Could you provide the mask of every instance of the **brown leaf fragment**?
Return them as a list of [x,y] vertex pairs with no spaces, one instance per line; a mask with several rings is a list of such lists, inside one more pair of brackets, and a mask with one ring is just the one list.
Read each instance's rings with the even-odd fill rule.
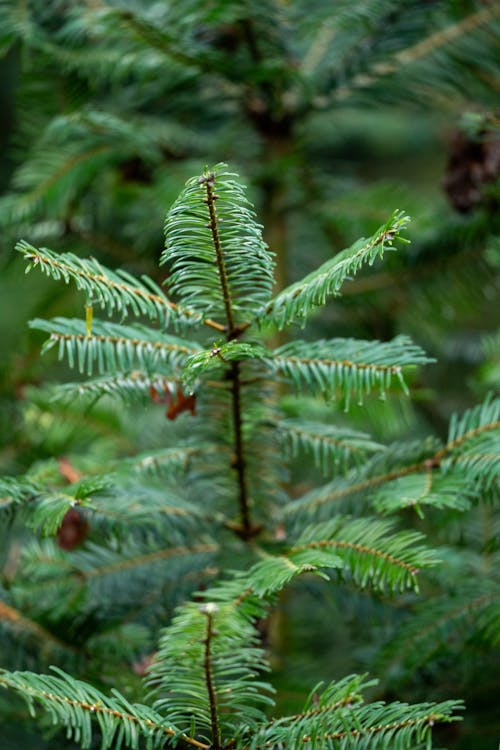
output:
[[66,513],[57,532],[57,543],[60,548],[64,550],[69,551],[80,545],[85,539],[89,532],[89,526],[86,520],[76,508],[70,508]]

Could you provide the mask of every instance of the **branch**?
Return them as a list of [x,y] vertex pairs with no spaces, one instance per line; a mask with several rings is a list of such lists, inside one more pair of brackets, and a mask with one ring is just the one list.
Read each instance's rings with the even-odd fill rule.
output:
[[386,342],[345,339],[320,340],[312,343],[297,340],[274,351],[265,361],[268,367],[277,374],[284,375],[299,391],[305,386],[315,392],[320,392],[327,400],[333,398],[339,389],[345,399],[346,411],[352,394],[357,397],[358,403],[362,403],[364,395],[371,393],[373,387],[378,387],[382,399],[394,376],[398,380],[404,392],[408,395],[408,389],[404,381],[402,367],[420,365],[434,361],[425,355],[422,349],[405,336],[399,336],[391,341]]
[[310,742],[317,739],[330,740],[340,740],[349,737],[355,738],[358,737],[364,737],[380,733],[392,733],[400,729],[428,725],[426,726],[432,727],[436,721],[440,720],[441,716],[432,712],[426,716],[413,719],[409,719],[398,722],[387,723],[361,729],[351,729],[346,731],[331,733],[327,733],[319,737],[306,736],[302,737],[302,742]]
[[[120,709],[124,702],[118,694],[113,698],[109,698],[92,687],[72,678],[60,670],[54,669],[61,676],[37,675],[27,672],[0,673],[0,686],[12,689],[21,694],[32,708],[32,702],[36,700],[51,713],[54,721],[67,726],[70,734],[83,740],[83,746],[89,747],[92,736],[90,724],[93,719],[99,723],[103,735],[102,748],[109,748],[116,736],[124,738],[119,729],[124,730],[125,741],[129,747],[137,747],[137,728],[154,741],[152,747],[163,748],[165,736],[176,737],[189,746],[204,750],[208,750],[208,745],[179,732],[172,727],[166,726],[161,716],[148,707],[128,704],[129,708],[136,710],[136,714]],[[68,697],[67,690],[82,697],[78,699]]]
[[[424,663],[437,651],[441,650],[444,642],[448,649],[462,621],[462,630],[466,639],[470,639],[472,634],[476,635],[478,630],[485,630],[484,623],[484,610],[492,603],[495,607],[495,602],[500,599],[500,592],[492,591],[460,602],[457,606],[447,610],[442,608],[454,602],[452,597],[446,602],[441,594],[438,600],[438,610],[434,601],[428,598],[425,602],[425,611],[420,605],[420,610],[415,613],[416,620],[407,621],[399,634],[394,635],[382,651],[382,657],[378,662],[387,673],[397,661],[402,661],[403,665],[410,663],[410,668]],[[493,632],[498,632],[498,614],[494,619],[495,623]],[[426,617],[423,621],[419,616],[424,610]],[[455,632],[449,630],[446,626],[452,627],[455,622]]]
[[60,640],[50,632],[34,621],[26,617],[17,610],[11,607],[4,602],[0,601],[0,621],[10,622],[14,627],[18,627],[29,632],[34,635],[45,644],[49,643],[54,647],[78,653],[78,649],[71,645]]
[[113,563],[86,571],[80,570],[73,575],[77,578],[86,580],[114,572],[149,564],[158,560],[164,560],[177,555],[205,553],[218,551],[218,546],[213,544],[200,544],[192,547],[188,547],[184,546],[159,550],[154,552],[142,555],[129,559],[123,560],[119,560]]
[[58,254],[46,248],[38,249],[21,240],[15,248],[23,254],[30,264],[28,270],[37,265],[47,275],[57,280],[62,277],[67,284],[72,278],[78,288],[86,292],[90,300],[95,299],[103,308],[107,307],[109,314],[117,310],[125,314],[130,307],[135,314],[143,314],[153,318],[168,319],[171,314],[186,319],[191,318],[193,322],[200,322],[218,331],[224,331],[224,326],[208,318],[204,319],[196,312],[187,308],[182,308],[168,299],[155,284],[156,293],[151,291],[152,281],[143,276],[143,283],[120,270],[114,272],[104,267],[96,259],[82,259],[70,253]]
[[315,549],[336,548],[352,550],[361,554],[364,554],[379,558],[405,570],[414,576],[419,572],[417,568],[392,555],[387,553],[382,550],[357,543],[338,540],[321,540],[293,547],[288,553],[290,555],[309,549]]
[[377,257],[381,258],[386,250],[394,250],[393,244],[395,240],[408,241],[400,236],[400,232],[407,226],[410,218],[401,211],[396,211],[385,224],[378,228],[370,238],[362,238],[327,261],[314,271],[299,281],[287,287],[257,312],[256,320],[262,326],[273,325],[281,329],[290,323],[303,322],[314,309],[325,304],[328,298],[339,294],[343,283],[353,275],[365,263],[372,265]]
[[364,88],[377,81],[379,77],[394,74],[401,68],[431,54],[436,50],[452,42],[480,26],[493,21],[500,11],[499,6],[493,3],[488,7],[484,8],[443,29],[439,30],[412,46],[393,55],[389,61],[376,63],[366,72],[357,74],[349,85],[339,87],[333,94],[331,98],[322,98],[317,102],[322,108],[331,104],[332,100],[342,100],[346,98],[357,88]]
[[[470,430],[448,443],[429,457],[423,460],[407,466],[367,478],[359,482],[324,493],[302,506],[308,510],[345,497],[418,472],[423,472],[427,473],[433,469],[438,469],[454,449],[468,440],[486,432],[500,428],[500,421],[496,420],[488,424],[485,424]],[[285,515],[293,514],[301,510],[300,499],[296,503],[290,505],[283,510]],[[461,456],[456,456],[456,462],[460,461]]]
[[213,544],[199,544],[192,547],[177,547],[158,550],[153,552],[123,559],[115,560],[107,564],[97,566],[90,569],[77,568],[66,560],[44,556],[38,556],[34,559],[38,567],[54,566],[57,576],[51,572],[50,577],[36,579],[26,583],[27,590],[32,590],[34,595],[39,595],[42,589],[48,589],[61,586],[61,580],[65,584],[71,581],[75,581],[82,586],[88,581],[118,572],[130,570],[182,555],[214,553],[218,551],[219,547]]

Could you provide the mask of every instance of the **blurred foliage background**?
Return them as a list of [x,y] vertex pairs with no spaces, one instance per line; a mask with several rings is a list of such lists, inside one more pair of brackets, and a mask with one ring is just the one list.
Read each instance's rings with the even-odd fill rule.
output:
[[[84,472],[93,462],[163,445],[165,425],[162,413],[103,409],[90,412],[77,404],[56,405],[49,400],[47,386],[68,376],[52,355],[40,359],[41,336],[28,328],[30,318],[84,314],[84,299],[39,275],[27,276],[12,247],[18,239],[97,258],[108,265],[163,280],[157,264],[161,251],[164,214],[187,178],[222,160],[247,180],[267,241],[277,256],[277,284],[285,286],[383,222],[394,208],[404,208],[412,217],[409,247],[351,282],[305,334],[314,337],[351,336],[384,340],[405,332],[437,360],[413,381],[411,399],[393,396],[383,403],[373,400],[344,414],[342,404],[330,406],[319,418],[368,430],[381,442],[445,434],[448,418],[498,388],[500,379],[498,193],[500,159],[498,47],[499,3],[483,0],[337,0],[200,1],[6,0],[0,1],[1,97],[0,146],[0,471],[4,474]],[[325,597],[308,581],[297,598],[282,601],[282,614],[272,625],[277,667],[293,706],[309,682],[363,668],[385,678],[383,695],[407,700],[464,696],[469,710],[467,722],[442,740],[454,748],[494,748],[498,727],[491,720],[500,662],[476,635],[471,643],[464,634],[446,655],[420,666],[395,669],[379,649],[412,602],[395,605],[352,592]],[[482,552],[495,550],[493,514],[483,507],[468,516],[467,528],[442,514],[417,522],[435,538]],[[15,568],[15,549],[2,552],[4,587]],[[292,480],[299,489],[311,483],[312,467],[297,468]],[[442,574],[451,588],[464,571],[458,564]],[[20,658],[31,667],[40,657],[23,644]],[[18,730],[8,724],[7,747],[19,744]],[[289,415],[311,408],[306,402],[292,402]]]

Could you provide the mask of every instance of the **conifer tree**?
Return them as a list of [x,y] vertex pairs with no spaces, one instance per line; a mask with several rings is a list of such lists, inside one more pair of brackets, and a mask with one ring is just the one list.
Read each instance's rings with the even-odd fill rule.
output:
[[[474,311],[480,308],[482,320],[492,320],[492,292],[486,293],[498,263],[491,247],[495,145],[487,166],[476,164],[471,171],[484,177],[472,185],[480,210],[457,219],[425,182],[423,193],[416,190],[422,150],[429,142],[429,120],[420,119],[421,106],[449,130],[465,107],[474,108],[473,142],[489,142],[498,124],[495,117],[498,10],[497,3],[405,0],[375,0],[337,3],[267,0],[261,3],[192,0],[180,9],[167,2],[99,2],[62,4],[53,0],[34,0],[24,5],[7,0],[0,3],[0,51],[10,53],[20,81],[17,103],[16,169],[8,194],[0,198],[1,243],[7,258],[18,236],[36,236],[38,243],[97,257],[107,263],[154,275],[164,210],[188,175],[202,170],[205,163],[230,160],[251,182],[268,241],[277,254],[276,278],[282,288],[385,220],[386,206],[404,204],[416,219],[411,254],[391,258],[382,276],[352,284],[345,305],[337,306],[336,326],[360,337],[390,339],[402,329],[412,334],[444,363],[459,349],[474,350]],[[33,357],[19,358],[13,335],[4,386],[10,392],[33,380]],[[443,407],[418,399],[419,415],[443,432],[450,413],[457,405],[456,387]],[[388,175],[374,164],[374,158],[403,166],[404,179],[366,183],[362,173]],[[400,404],[394,413],[393,437],[397,437],[411,416]],[[7,309],[15,272],[6,261],[2,294]],[[469,189],[451,176],[457,201],[467,211]],[[25,318],[36,315],[36,301],[49,291],[36,285]],[[303,252],[303,245],[316,248],[316,259]],[[466,329],[465,343],[454,331]],[[430,160],[443,160],[435,148]],[[462,154],[456,174],[468,159]]]
[[[28,545],[2,605],[4,623],[63,659],[99,658],[102,647],[145,623],[144,614],[160,616],[182,596],[182,577],[191,590],[212,579],[193,601],[179,605],[147,669],[148,702],[131,701],[122,690],[107,691],[58,669],[52,675],[2,670],[0,685],[22,695],[33,712],[38,705],[82,747],[90,747],[95,724],[104,747],[169,747],[267,747],[412,748],[430,745],[433,724],[457,719],[458,701],[416,704],[367,702],[362,692],[373,684],[356,675],[314,689],[301,712],[290,716],[273,715],[273,684],[263,676],[270,668],[258,628],[280,592],[299,576],[319,576],[323,586],[348,585],[394,594],[417,589],[422,572],[440,563],[440,552],[427,546],[421,533],[403,528],[388,516],[409,506],[462,510],[474,500],[481,503],[498,480],[499,401],[491,398],[453,421],[446,444],[430,441],[383,447],[362,433],[285,417],[280,405],[286,385],[319,398],[363,401],[374,391],[381,396],[394,386],[405,388],[405,371],[430,361],[422,349],[403,336],[386,343],[339,338],[315,341],[296,338],[274,347],[267,343],[271,331],[306,321],[364,264],[370,264],[401,241],[409,218],[398,210],[368,238],[360,239],[303,279],[273,295],[273,260],[238,177],[221,164],[190,180],[166,216],[164,254],[167,294],[149,278],[107,268],[98,262],[20,242],[17,247],[29,266],[84,292],[86,318],[34,321],[33,325],[49,333],[47,345],[88,377],[58,391],[62,399],[152,399],[166,404],[168,421],[190,420],[187,438],[153,455],[132,457],[99,474],[96,462],[90,474],[61,489],[35,475],[2,479],[3,507],[46,537]],[[284,451],[293,457],[309,452],[334,478],[297,499],[288,498],[279,454]],[[53,543],[70,514],[91,534],[83,546]],[[69,618],[94,630],[80,652],[81,629],[72,644],[49,632],[63,629]],[[498,608],[494,595],[484,595],[480,627],[494,639]],[[336,504],[340,495],[358,498],[348,513]],[[136,472],[155,465],[161,480]],[[25,601],[34,619],[23,617],[16,606]],[[96,318],[102,310],[111,320]]]
[[[321,666],[343,650],[322,624],[326,601],[364,649],[355,666],[385,678],[385,695],[404,695],[410,702],[467,695],[467,718],[495,692],[496,663],[490,647],[498,631],[496,478],[478,482],[478,491],[440,479],[448,460],[438,453],[462,435],[448,428],[450,412],[464,413],[464,434],[491,418],[489,400],[483,411],[473,403],[498,389],[498,304],[498,257],[494,234],[498,227],[495,155],[498,4],[481,2],[297,2],[112,2],[73,3],[0,1],[0,43],[19,67],[17,168],[9,193],[0,199],[3,251],[0,308],[9,325],[2,337],[3,399],[0,421],[3,470],[15,475],[28,469],[23,491],[11,477],[5,479],[2,507],[9,519],[14,498],[36,534],[57,531],[57,541],[19,537],[19,522],[4,531],[1,623],[5,634],[3,662],[7,667],[44,671],[51,662],[104,688],[118,684],[140,695],[124,664],[154,649],[157,627],[169,621],[172,607],[227,568],[251,566],[253,555],[233,535],[272,528],[277,537],[339,513],[362,515],[373,500],[377,513],[392,513],[399,502],[401,521],[428,534],[445,563],[428,570],[422,583],[423,599],[406,594],[394,606],[310,579],[299,577],[287,602],[299,629],[305,600],[316,628],[305,627],[300,644],[322,641],[325,651],[310,663],[302,684],[315,684]],[[282,290],[387,220],[387,206],[404,205],[415,219],[405,232],[413,244],[343,285],[341,298],[307,320],[306,340],[336,338],[337,351],[349,362],[352,351],[339,337],[367,340],[359,355],[375,356],[374,339],[387,343],[408,334],[438,362],[404,376],[412,386],[412,400],[390,388],[386,402],[367,397],[359,408],[353,387],[324,407],[306,395],[312,381],[331,398],[333,371],[293,369],[301,347],[290,335],[285,300],[273,311],[282,331],[255,325],[231,340],[282,350],[280,363],[261,352],[274,377],[295,382],[298,394],[282,395],[275,413],[275,384],[247,383],[245,408],[264,421],[265,442],[249,456],[250,497],[257,504],[244,533],[242,513],[218,511],[217,536],[204,499],[232,497],[220,450],[209,451],[221,438],[215,417],[233,423],[219,401],[188,396],[197,379],[165,388],[164,370],[152,384],[143,378],[129,347],[117,347],[126,375],[122,381],[79,382],[55,402],[49,390],[25,384],[59,377],[49,356],[40,365],[33,348],[19,356],[24,316],[38,317],[33,331],[43,331],[85,370],[105,374],[127,321],[120,312],[108,322],[90,320],[96,305],[88,295],[88,324],[102,343],[89,354],[79,296],[32,273],[19,285],[11,250],[18,237],[83,257],[153,279],[130,306],[145,314],[173,260],[158,270],[163,213],[188,175],[202,172],[204,164],[229,159],[247,178],[277,264],[273,274]],[[465,106],[473,109],[454,145],[445,183],[460,215],[447,210],[436,189],[427,195],[416,189],[428,125],[418,118],[421,104],[449,128]],[[194,320],[195,342],[182,324],[170,331],[168,363],[181,367],[184,357],[218,349],[228,334]],[[169,547],[164,550],[148,510],[163,507],[165,479],[175,483],[175,504],[169,505]],[[92,514],[81,507],[97,492],[111,504],[116,492],[122,509]],[[485,443],[463,467],[496,463],[496,447]],[[397,160],[406,174],[395,183],[363,181],[377,171],[385,176]],[[184,494],[184,470],[195,473],[203,505]],[[199,302],[210,320],[219,322],[197,290],[186,292],[189,309]],[[219,353],[197,367],[214,366],[212,389],[225,365]],[[54,510],[52,491],[60,493],[59,511],[48,522],[37,501]],[[482,715],[474,743],[497,732]],[[277,614],[269,626],[274,650],[293,633],[275,633]],[[398,457],[383,459],[381,444],[400,442]],[[321,495],[310,459],[330,485]],[[166,352],[143,334],[159,357],[147,365],[154,369]],[[291,483],[281,464],[280,451],[291,457]],[[379,392],[383,379],[352,382]],[[74,315],[80,322],[39,320],[59,314]],[[193,444],[184,445],[200,418],[204,425]],[[132,402],[100,397],[103,390],[123,397],[125,388]],[[187,529],[197,548],[183,555]],[[285,512],[289,492],[299,496],[295,509]],[[324,359],[327,348],[315,343],[314,358]],[[42,579],[46,601],[32,597]],[[195,264],[197,282],[211,283]],[[101,288],[108,305],[121,303]],[[439,466],[422,469],[437,453]],[[123,519],[139,530],[128,535]],[[126,335],[143,342],[135,327]],[[248,449],[256,436],[243,433]],[[13,392],[24,397],[15,410]],[[297,655],[287,674],[301,666]],[[274,479],[259,475],[264,464]],[[258,366],[251,358],[241,368]]]

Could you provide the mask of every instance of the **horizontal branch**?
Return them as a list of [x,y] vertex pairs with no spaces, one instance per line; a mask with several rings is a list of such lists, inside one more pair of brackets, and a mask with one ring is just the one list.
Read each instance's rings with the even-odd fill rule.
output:
[[99,567],[86,571],[79,570],[75,575],[86,580],[108,574],[117,571],[121,571],[140,566],[179,555],[188,554],[195,554],[211,552],[217,552],[219,548],[216,544],[200,544],[192,547],[188,547],[184,546],[159,550],[154,552],[142,555],[129,559],[121,560]]
[[308,736],[301,737],[302,742],[309,742],[314,739],[315,740],[321,739],[326,740],[340,740],[349,737],[360,737],[372,735],[379,733],[392,732],[399,729],[426,724],[432,727],[436,721],[439,721],[440,716],[434,713],[430,713],[426,716],[421,718],[402,720],[404,721],[387,723],[361,729],[352,729],[340,732],[326,733],[318,737]]
[[28,618],[16,609],[0,601],[0,621],[8,622],[12,625],[28,632],[34,635],[45,643],[51,644],[55,647],[70,651],[77,652],[77,649],[69,644],[62,641],[55,636],[32,619]]
[[[131,723],[139,727],[146,727],[151,730],[157,735],[175,736],[188,745],[203,750],[208,750],[209,745],[179,732],[173,728],[162,724],[160,715],[157,722],[150,718],[139,716],[104,705],[101,701],[92,702],[72,698],[31,685],[27,680],[23,682],[20,678],[23,674],[14,672],[12,676],[7,673],[0,673],[0,685],[23,692],[24,697],[39,700],[44,707],[54,703],[71,707],[92,715],[91,718],[95,720],[100,716],[106,716],[124,723]],[[106,748],[110,745],[102,745]],[[148,709],[149,714],[153,713]]]
[[[119,270],[115,272],[105,268],[94,259],[82,259],[70,253],[58,254],[45,248],[38,249],[21,240],[15,247],[31,264],[28,269],[37,265],[48,275],[56,279],[63,277],[66,283],[73,278],[78,288],[86,292],[90,300],[95,299],[102,307],[106,306],[110,312],[116,309],[125,312],[128,306],[136,312],[153,317],[161,315],[166,318],[171,314],[177,315],[179,320],[192,318],[194,322],[200,322],[207,326],[220,332],[224,332],[226,327],[208,318],[204,318],[197,312],[177,305],[160,292],[155,293],[128,274]],[[151,286],[152,281],[148,280]]]
[[[430,457],[410,465],[374,476],[338,489],[322,494],[306,505],[308,510],[336,500],[342,499],[350,495],[355,494],[408,475],[419,472],[427,472],[440,467],[442,463],[453,450],[468,440],[480,434],[500,428],[500,422],[496,420],[488,424],[472,429],[444,446]],[[285,515],[292,514],[299,510],[300,498],[297,503],[289,505],[284,511]],[[460,455],[455,460],[460,462]]]
[[457,22],[435,32],[410,47],[396,53],[386,61],[377,62],[366,72],[358,73],[349,84],[337,88],[331,96],[323,97],[316,101],[316,105],[322,108],[331,104],[333,100],[342,100],[348,97],[354,90],[366,87],[376,82],[381,77],[396,73],[400,68],[415,62],[429,55],[481,26],[485,26],[494,21],[495,17],[499,15],[499,7],[492,4],[464,18]]
[[[453,621],[459,620],[463,617],[469,615],[468,621],[464,629],[469,639],[474,626],[478,624],[479,617],[483,607],[500,599],[500,592],[496,591],[476,596],[441,614],[435,611],[431,620],[417,630],[408,625],[402,630],[403,638],[396,637],[390,644],[391,650],[396,644],[397,650],[393,657],[384,663],[384,669],[389,669],[396,660],[400,661],[402,652],[406,655],[415,653],[422,654],[423,644],[426,638],[431,636],[433,649],[440,649],[439,629]],[[431,615],[433,614],[432,601],[428,599],[426,604]],[[447,646],[449,647],[451,638],[448,632],[446,639]]]
[[382,550],[357,543],[338,540],[321,540],[293,547],[288,554],[294,554],[309,549],[323,549],[330,548],[349,549],[362,554],[366,554],[386,561],[409,572],[413,576],[417,575],[418,569],[413,566],[406,563],[402,560]]

